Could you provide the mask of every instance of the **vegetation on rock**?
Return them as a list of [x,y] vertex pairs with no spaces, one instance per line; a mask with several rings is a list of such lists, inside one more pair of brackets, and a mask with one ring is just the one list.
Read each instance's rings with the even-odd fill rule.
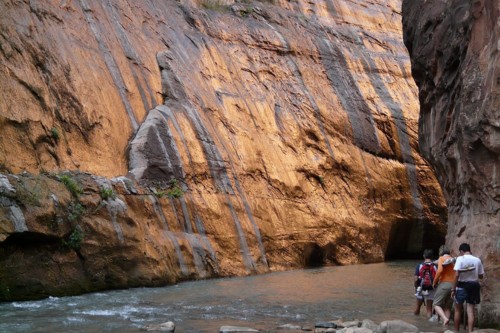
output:
[[69,248],[70,248],[77,251],[80,249],[82,241],[83,241],[84,235],[83,231],[80,226],[77,225],[66,239],[63,239],[62,243]]
[[83,190],[77,183],[74,179],[67,175],[62,175],[61,177],[60,175],[60,180],[66,187],[76,199],[77,198],[83,193]]
[[105,188],[101,189],[100,195],[103,200],[114,199],[116,198],[116,194],[114,193],[113,189],[108,188]]

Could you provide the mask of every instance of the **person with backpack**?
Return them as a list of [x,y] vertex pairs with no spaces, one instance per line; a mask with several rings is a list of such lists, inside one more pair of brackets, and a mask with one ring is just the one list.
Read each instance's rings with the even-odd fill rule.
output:
[[417,299],[416,302],[416,306],[414,314],[419,316],[420,312],[421,305],[425,303],[427,316],[428,318],[432,317],[432,309],[434,294],[433,282],[435,277],[436,271],[436,267],[432,261],[433,251],[430,249],[426,249],[423,253],[424,262],[417,265],[415,272],[415,286],[417,291],[415,295]]
[[452,303],[451,292],[454,281],[455,275],[453,268],[454,259],[450,254],[450,250],[443,244],[439,249],[438,268],[434,279],[433,286],[436,291],[434,297],[433,304],[435,312],[441,317],[444,326],[448,325],[450,319]]

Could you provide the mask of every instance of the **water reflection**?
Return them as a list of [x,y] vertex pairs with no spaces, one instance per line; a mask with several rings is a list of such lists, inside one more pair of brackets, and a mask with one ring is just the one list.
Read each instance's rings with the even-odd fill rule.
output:
[[400,261],[387,263],[333,267],[275,273],[257,276],[188,282],[163,288],[143,288],[90,294],[72,297],[52,298],[39,301],[6,303],[0,304],[0,332],[137,332],[147,324],[156,324],[171,320],[177,325],[176,332],[217,332],[221,325],[249,326],[260,329],[272,330],[279,325],[292,324],[312,326],[315,322],[338,319],[348,320],[369,318],[377,322],[393,319],[401,319],[416,325],[422,330],[431,331],[442,330],[439,324],[430,323],[423,317],[416,317],[411,314],[414,302],[412,284],[414,261]]

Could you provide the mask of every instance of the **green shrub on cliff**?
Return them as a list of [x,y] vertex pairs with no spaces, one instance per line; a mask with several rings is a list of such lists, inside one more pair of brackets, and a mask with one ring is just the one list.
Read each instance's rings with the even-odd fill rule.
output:
[[76,199],[80,196],[79,195],[83,193],[83,190],[77,183],[74,179],[67,175],[62,175],[61,177],[60,175],[60,180],[66,187]]
[[250,6],[248,6],[239,10],[240,15],[244,17],[248,16],[254,12],[254,7]]
[[77,225],[68,237],[62,241],[65,246],[74,250],[79,250],[84,237],[84,234],[80,226]]
[[155,188],[154,190],[153,188],[153,193],[156,197],[161,198],[165,196],[166,194],[166,192],[162,190],[159,190]]
[[116,194],[114,193],[113,189],[112,189],[105,188],[101,189],[100,195],[103,200],[105,200],[110,199],[108,198],[115,199],[116,198]]
[[69,205],[68,210],[68,219],[70,222],[74,222],[80,219],[80,218],[83,214],[85,210],[84,206],[80,203],[75,203],[73,202]]
[[226,1],[222,0],[201,0],[200,2],[201,6],[207,9],[218,11],[226,11],[228,8]]
[[57,142],[59,141],[60,137],[58,130],[56,127],[52,127],[51,130],[51,135],[53,139]]
[[173,188],[172,188],[167,191],[167,196],[170,198],[178,198],[182,197],[184,193],[182,189],[178,186],[177,186]]
[[179,185],[177,180],[176,179],[172,179],[169,183],[169,187],[166,193],[169,198],[179,198],[183,196],[184,192],[182,189]]
[[176,179],[172,179],[169,183],[168,188],[160,190],[153,188],[153,194],[159,198],[166,196],[170,198],[179,198],[183,196],[184,195],[184,191],[182,189],[179,185],[177,180]]

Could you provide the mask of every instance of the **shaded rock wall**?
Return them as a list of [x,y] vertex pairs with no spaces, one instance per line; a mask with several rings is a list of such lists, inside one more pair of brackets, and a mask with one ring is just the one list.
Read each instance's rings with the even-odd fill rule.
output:
[[[418,92],[410,75],[409,59],[401,39],[400,1],[384,1],[248,2],[204,5],[187,1],[151,1],[138,3],[82,0],[76,1],[5,1],[0,4],[0,53],[2,77],[0,84],[0,161],[4,170],[0,220],[2,224],[0,264],[2,300],[48,295],[62,290],[69,293],[128,286],[165,284],[184,279],[257,273],[315,265],[365,263],[416,255],[425,247],[437,248],[444,238],[445,203],[432,170],[417,151]],[[29,278],[27,268],[41,272],[36,282]],[[74,170],[63,178],[62,170]],[[31,293],[24,287],[37,285]],[[54,206],[52,214],[43,210]]]
[[470,242],[473,253],[481,257],[486,268],[486,278],[483,285],[483,302],[480,313],[482,323],[500,323],[500,212],[499,161],[500,155],[499,88],[499,46],[500,28],[498,24],[500,17],[500,6],[497,1],[427,1],[423,5],[414,1],[403,1],[403,16],[405,41],[412,59],[412,72],[419,87],[421,110],[419,129],[420,149],[435,168],[448,204],[448,223],[447,242],[456,252],[462,242]]

